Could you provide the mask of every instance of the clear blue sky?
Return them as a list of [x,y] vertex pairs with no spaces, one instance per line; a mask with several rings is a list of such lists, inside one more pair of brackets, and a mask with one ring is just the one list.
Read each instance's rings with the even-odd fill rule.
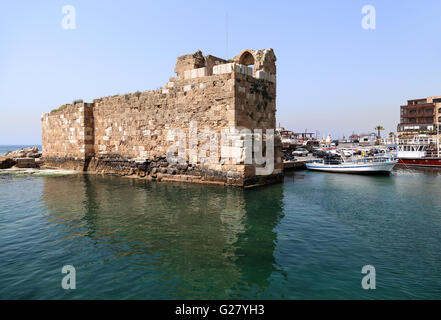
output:
[[[387,132],[395,130],[399,119],[399,106],[409,99],[441,94],[441,1],[378,1],[341,0],[337,1],[176,1],[3,1],[0,8],[0,144],[39,144],[41,140],[40,115],[62,104],[81,98],[86,101],[103,96],[159,88],[173,75],[176,56],[202,49],[203,53],[224,57],[226,53],[225,37],[227,12],[229,19],[229,48],[230,58],[245,48],[274,48],[278,61],[277,121],[286,127],[298,131],[318,131],[323,135],[370,131],[377,124],[383,125]],[[361,26],[361,8],[368,3],[376,7],[376,30],[364,30]],[[63,5],[73,5],[76,9],[77,29],[65,31],[61,26]]]

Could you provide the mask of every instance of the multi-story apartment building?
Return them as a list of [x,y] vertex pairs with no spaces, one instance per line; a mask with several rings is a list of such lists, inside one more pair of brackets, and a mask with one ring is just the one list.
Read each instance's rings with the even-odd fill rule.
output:
[[400,122],[397,129],[398,134],[408,134],[417,133],[423,131],[429,132],[435,130],[437,125],[441,123],[441,96],[435,96],[422,99],[408,100],[407,105],[400,106]]

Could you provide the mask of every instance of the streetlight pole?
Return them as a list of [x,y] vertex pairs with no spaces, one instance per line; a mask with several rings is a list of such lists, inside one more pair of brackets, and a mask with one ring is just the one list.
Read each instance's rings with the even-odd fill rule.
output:
[[437,156],[438,158],[440,157],[440,153],[439,138],[439,122],[437,122],[437,145],[436,143],[437,149]]

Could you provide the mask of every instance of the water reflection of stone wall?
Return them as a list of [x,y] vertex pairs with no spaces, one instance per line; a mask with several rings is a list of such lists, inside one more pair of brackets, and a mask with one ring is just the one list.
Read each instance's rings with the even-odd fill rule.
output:
[[250,287],[255,293],[263,292],[267,285],[267,281],[274,269],[274,250],[278,235],[273,231],[281,216],[282,185],[275,185],[257,190],[246,190],[183,184],[161,184],[114,177],[80,175],[71,177],[49,178],[44,179],[43,201],[48,210],[48,219],[62,230],[62,237],[79,248],[73,254],[82,255],[81,246],[89,247],[89,252],[95,252],[87,260],[103,260],[96,272],[103,276],[102,272],[113,273],[117,271],[105,267],[124,264],[125,271],[118,276],[138,279],[129,290],[141,290],[136,286],[143,286],[141,282],[154,279],[166,285],[167,296],[162,292],[153,293],[145,298],[165,297],[174,298],[228,298],[232,289],[236,292],[242,287]]

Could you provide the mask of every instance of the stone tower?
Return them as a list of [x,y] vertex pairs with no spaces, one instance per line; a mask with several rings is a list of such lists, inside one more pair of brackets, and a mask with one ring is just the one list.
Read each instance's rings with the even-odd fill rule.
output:
[[[100,173],[111,173],[165,181],[182,181],[223,184],[247,187],[280,181],[282,174],[282,156],[280,140],[269,133],[276,128],[276,58],[272,49],[262,50],[245,49],[229,61],[209,55],[205,56],[199,51],[178,57],[175,69],[176,76],[171,78],[161,89],[95,99],[91,104],[81,102],[65,105],[42,116],[42,137],[43,157],[47,167],[65,168]],[[271,155],[271,161],[260,162],[254,157],[259,151],[264,155]],[[170,161],[170,155],[175,155],[179,161]],[[248,136],[254,137],[253,143],[249,144]],[[225,150],[235,157],[225,157]],[[256,132],[264,133],[256,139]],[[268,144],[270,139],[274,139],[274,145]],[[226,137],[225,132],[233,134]],[[268,162],[274,163],[270,168]]]

